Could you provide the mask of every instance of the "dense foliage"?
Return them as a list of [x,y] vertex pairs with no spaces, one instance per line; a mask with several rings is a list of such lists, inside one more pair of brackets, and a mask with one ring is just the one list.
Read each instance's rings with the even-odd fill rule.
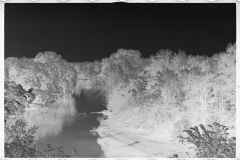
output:
[[[77,152],[75,148],[72,149],[72,155],[66,155],[61,147],[57,148],[53,148],[48,144],[46,149],[42,152],[38,150],[38,144],[35,140],[35,134],[38,128],[36,125],[27,130],[27,123],[22,119],[16,120],[14,124],[8,123],[12,119],[14,119],[14,116],[22,115],[27,105],[31,104],[34,99],[34,94],[29,91],[24,90],[22,86],[18,84],[18,85],[13,82],[9,82],[5,81],[4,102],[4,109],[5,113],[4,120],[5,127],[4,128],[4,139],[5,157],[10,158],[55,158],[74,157],[78,156]],[[25,95],[32,95],[33,98],[27,96]]]
[[21,115],[24,111],[24,110],[28,105],[32,103],[32,102],[35,98],[35,95],[33,94],[31,89],[28,91],[24,90],[22,86],[19,83],[18,86],[15,82],[11,82],[5,81],[4,88],[4,110],[5,112],[4,121],[8,121],[7,120],[10,116],[17,115]]
[[228,128],[215,122],[213,125],[208,125],[208,129],[207,129],[201,124],[199,125],[202,130],[202,132],[199,131],[198,126],[193,127],[188,130],[184,130],[188,135],[187,137],[179,136],[181,142],[187,142],[191,144],[194,144],[194,147],[193,147],[196,152],[196,156],[199,158],[235,158],[236,154],[236,137],[234,137],[228,138],[229,133],[227,133]]
[[36,96],[36,97],[33,103],[36,105],[46,106],[50,101],[54,100],[54,101],[60,98],[67,93],[68,94],[72,92],[75,88],[77,80],[77,72],[68,62],[61,58],[61,56],[53,52],[45,52],[43,53],[38,53],[35,58],[31,59],[26,58],[22,58],[18,59],[19,58],[10,57],[5,60],[5,81],[12,81],[17,84],[21,84],[24,89],[28,90],[32,87]]
[[36,153],[37,155],[37,151],[34,147],[34,138],[33,134],[36,132],[37,128],[38,127],[34,126],[27,131],[25,130],[26,124],[23,120],[18,120],[14,123],[16,124],[11,126],[12,127],[6,126],[5,127],[5,157],[10,157],[8,158],[15,157],[13,158],[28,157],[35,157]]
[[[97,76],[100,76],[107,82],[105,90],[106,96],[107,108],[117,116],[116,124],[123,125],[128,125],[137,128],[142,128],[147,131],[154,132],[168,131],[175,138],[181,134],[182,129],[186,129],[186,126],[202,124],[206,125],[215,122],[235,128],[236,98],[235,92],[236,76],[236,45],[229,44],[224,52],[211,56],[213,57],[186,55],[182,50],[178,53],[174,53],[170,50],[160,50],[157,54],[146,59],[142,59],[139,51],[121,49],[107,58],[103,59],[101,73]],[[178,130],[173,126],[178,126]]]
[[72,148],[72,155],[66,155],[64,152],[62,147],[54,148],[52,148],[52,146],[48,144],[45,150],[42,153],[38,148],[38,143],[33,139],[35,139],[34,135],[39,127],[34,126],[27,130],[26,129],[27,123],[23,120],[16,120],[15,124],[10,127],[9,126],[5,126],[5,153],[5,157],[10,158],[61,158],[74,157],[78,157],[78,154],[76,148]]
[[49,144],[46,150],[41,153],[37,147],[37,143],[34,136],[37,130],[36,125],[27,130],[26,131],[27,123],[21,119],[16,121],[12,126],[8,121],[14,121],[14,117],[22,115],[25,108],[37,107],[41,106],[44,107],[49,106],[63,96],[72,92],[75,88],[77,80],[77,72],[70,64],[61,58],[61,56],[53,52],[46,52],[44,53],[39,53],[34,59],[22,58],[18,59],[13,57],[7,58],[5,61],[4,93],[4,108],[5,114],[4,118],[5,126],[5,157],[12,158],[49,158],[76,157],[77,153],[76,149],[72,149],[73,155],[66,155],[61,147],[57,148],[52,148]]
[[[7,58],[5,61],[5,82],[20,84],[24,88],[23,94],[32,88],[35,96],[33,103],[45,106],[51,102],[53,102],[66,93],[71,93],[76,86],[77,78],[82,79],[89,79],[94,87],[99,86],[104,90],[107,105],[107,109],[112,112],[114,116],[119,118],[111,119],[111,115],[108,120],[120,126],[124,125],[134,128],[140,128],[148,132],[155,132],[160,133],[164,131],[166,135],[171,135],[175,139],[183,134],[182,131],[187,129],[191,126],[202,124],[200,127],[204,130],[202,125],[217,124],[222,124],[230,127],[234,132],[235,128],[236,108],[236,93],[235,89],[236,79],[236,45],[229,44],[224,52],[212,55],[212,57],[187,55],[182,51],[175,53],[170,50],[161,50],[155,55],[148,58],[142,58],[140,51],[120,49],[108,58],[104,58],[101,62],[96,61],[92,63],[90,62],[69,63],[62,59],[61,56],[53,52],[39,53],[34,59],[20,58]],[[211,152],[202,147],[202,151],[198,150],[198,157],[205,157],[212,156],[219,157],[232,157],[234,152],[220,147]],[[234,144],[233,140],[228,140],[224,139],[224,147]],[[201,146],[207,145],[218,145],[207,140]],[[191,133],[198,133],[196,127]],[[220,154],[215,154],[217,149]],[[205,138],[201,135],[200,140]],[[53,157],[49,152],[48,156]],[[48,151],[52,151],[51,146]],[[59,151],[59,154],[63,152]]]

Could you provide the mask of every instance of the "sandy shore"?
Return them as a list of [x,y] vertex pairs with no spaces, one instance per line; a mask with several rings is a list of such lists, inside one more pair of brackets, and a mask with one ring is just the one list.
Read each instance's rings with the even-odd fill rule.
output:
[[98,142],[104,152],[106,158],[167,158],[171,157],[175,154],[178,154],[178,158],[193,158],[195,155],[193,150],[188,149],[190,145],[184,145],[176,141],[173,141],[165,137],[161,138],[157,138],[153,135],[146,134],[144,131],[135,129],[125,126],[118,126],[110,121],[106,120],[101,125],[96,131],[97,131],[99,135]]

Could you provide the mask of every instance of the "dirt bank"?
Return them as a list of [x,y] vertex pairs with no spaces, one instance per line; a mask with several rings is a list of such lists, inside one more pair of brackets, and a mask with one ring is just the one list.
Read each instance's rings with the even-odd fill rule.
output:
[[103,121],[97,131],[101,138],[98,138],[98,142],[104,152],[106,158],[163,158],[167,158],[171,157],[175,154],[178,154],[178,158],[193,158],[195,154],[194,154],[193,150],[188,149],[189,145],[184,145],[176,141],[173,141],[165,136],[166,137],[158,138],[152,134],[150,135],[142,130],[138,129],[133,129],[128,126],[120,126],[113,122],[110,117],[110,119]]

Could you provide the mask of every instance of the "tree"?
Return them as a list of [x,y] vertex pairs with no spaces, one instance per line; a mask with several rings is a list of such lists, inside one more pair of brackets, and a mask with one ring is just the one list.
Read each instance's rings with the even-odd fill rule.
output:
[[7,72],[9,76],[9,81],[13,81],[17,83],[22,85],[25,90],[30,90],[28,89],[33,88],[36,93],[36,98],[34,102],[39,104],[43,102],[43,105],[49,101],[55,100],[59,98],[64,94],[70,94],[75,88],[77,80],[77,71],[65,60],[61,58],[61,56],[53,52],[45,52],[43,53],[38,53],[34,59],[23,58],[17,59],[19,58],[7,58],[5,61],[5,65]]

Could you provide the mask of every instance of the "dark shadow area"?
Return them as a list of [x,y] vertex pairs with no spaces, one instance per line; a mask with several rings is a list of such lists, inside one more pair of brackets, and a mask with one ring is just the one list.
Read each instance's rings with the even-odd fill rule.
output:
[[93,112],[98,112],[102,111],[106,109],[105,104],[105,100],[103,94],[104,93],[100,90],[90,90],[82,89],[79,95],[73,95],[73,96],[75,99],[75,105],[77,113],[77,114],[82,113],[88,113],[86,114]]

